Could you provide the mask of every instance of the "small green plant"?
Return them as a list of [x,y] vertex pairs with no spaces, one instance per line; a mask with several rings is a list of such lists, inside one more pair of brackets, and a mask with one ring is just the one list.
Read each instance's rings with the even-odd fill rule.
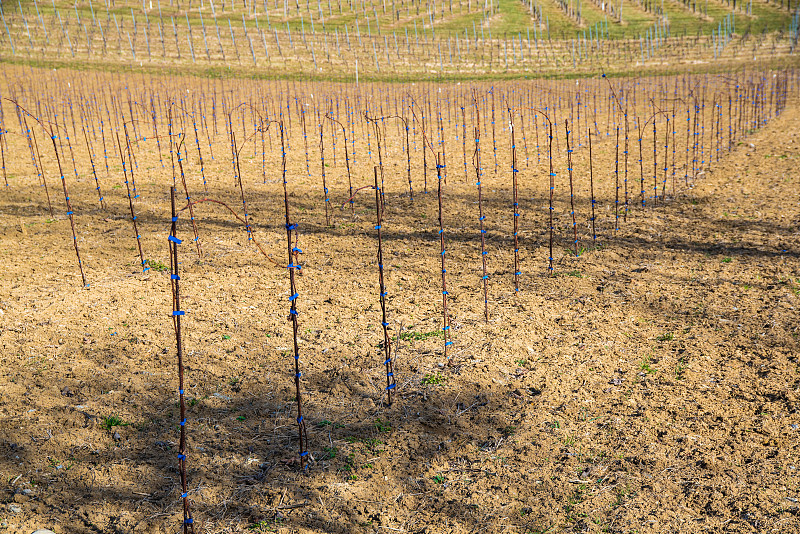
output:
[[244,421],[246,420],[246,416],[242,415],[239,416],[238,415],[236,419],[239,421]]
[[391,426],[389,422],[387,421],[383,421],[379,418],[375,421],[374,425],[376,429],[380,432],[384,433],[392,431],[391,430]]
[[239,378],[237,377],[232,377],[231,379],[230,377],[228,384],[232,387],[236,386],[239,382]]
[[432,479],[433,481],[438,484],[443,484],[445,481],[445,477],[442,475],[436,475],[432,477]]
[[516,359],[515,362],[518,366],[522,367],[526,367],[528,365],[528,361],[526,359],[522,358],[520,359]]
[[566,276],[574,277],[579,278],[583,278],[583,273],[579,270],[575,270],[573,271],[569,271],[563,274]]
[[325,458],[330,460],[335,459],[338,453],[338,448],[336,447],[323,447],[323,451],[325,454]]
[[163,272],[167,270],[168,266],[161,262],[157,260],[150,259],[146,259],[145,264],[155,271],[159,272]]
[[380,440],[376,438],[362,438],[360,441],[369,449],[373,451],[380,445],[384,443]]
[[257,522],[248,525],[248,530],[256,532],[278,532],[277,529],[281,522],[281,519],[277,519],[273,521],[261,520]]
[[422,385],[440,385],[446,380],[443,376],[437,372],[431,374],[425,374],[421,381]]
[[670,332],[661,335],[657,337],[657,340],[662,342],[665,341],[672,341],[674,338],[674,334]]
[[644,357],[640,365],[641,370],[648,374],[654,374],[658,371],[650,365],[650,355]]
[[684,378],[686,367],[687,367],[683,359],[681,359],[676,364],[674,372],[676,380],[680,380]]
[[730,263],[732,262],[732,258],[730,257],[724,257],[721,261],[724,263]]
[[122,419],[115,415],[110,415],[112,416],[104,417],[102,422],[101,427],[107,430],[111,430],[113,427],[120,426],[128,426],[130,423],[124,423]]
[[333,422],[329,420],[326,419],[319,422],[317,422],[315,426],[319,428],[321,428],[330,427],[334,429],[339,428],[344,428],[345,425],[340,423]]
[[223,334],[222,337],[223,340],[230,340],[231,338],[231,336],[227,334]]

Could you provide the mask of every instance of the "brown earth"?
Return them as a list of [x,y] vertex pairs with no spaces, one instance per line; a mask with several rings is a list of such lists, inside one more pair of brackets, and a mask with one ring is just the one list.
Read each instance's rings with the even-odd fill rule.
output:
[[[508,180],[502,173],[486,175],[490,321],[484,323],[475,187],[453,170],[444,191],[449,301],[453,332],[452,366],[444,365],[436,196],[424,193],[415,170],[415,201],[405,196],[403,159],[390,163],[384,238],[391,330],[396,342],[397,402],[385,408],[372,191],[358,193],[355,217],[338,207],[345,198],[341,159],[331,169],[334,227],[326,227],[317,179],[305,181],[301,149],[292,153],[289,202],[300,227],[303,273],[298,279],[304,406],[313,460],[305,471],[298,470],[287,272],[264,259],[229,212],[207,203],[196,206],[203,258],[193,253],[191,227],[184,212],[179,226],[187,385],[190,495],[199,532],[800,532],[798,307],[800,303],[800,177],[797,172],[800,114],[793,108],[735,147],[724,160],[655,207],[635,207],[615,234],[609,173],[598,173],[598,247],[588,234],[584,171],[579,202],[581,257],[569,255],[571,224],[560,174],[555,275],[548,276],[546,176],[533,157],[521,173],[521,292],[514,293]],[[109,211],[98,209],[90,174],[71,182],[79,244],[90,288],[82,288],[58,184],[49,179],[56,215],[52,220],[22,144],[8,161],[10,187],[3,190],[0,222],[2,383],[0,387],[0,476],[3,482],[0,528],[26,534],[41,526],[62,532],[177,532],[182,517],[177,459],[177,377],[169,273],[142,274],[123,191],[106,184]],[[145,258],[167,265],[168,176],[152,153],[140,158],[138,212]],[[254,157],[243,168],[256,237],[274,259],[286,265],[282,189],[277,179],[260,185],[260,162]],[[209,163],[210,194],[241,213],[241,199],[227,178],[230,162]],[[609,169],[611,138],[597,143],[598,168]],[[369,166],[362,162],[356,185],[370,184]],[[576,169],[585,163],[585,149],[579,150]]]

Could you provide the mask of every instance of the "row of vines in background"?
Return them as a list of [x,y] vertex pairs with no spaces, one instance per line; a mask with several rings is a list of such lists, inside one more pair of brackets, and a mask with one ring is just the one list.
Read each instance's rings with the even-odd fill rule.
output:
[[523,74],[557,73],[566,65],[585,72],[627,70],[633,65],[655,69],[665,65],[690,64],[698,60],[767,60],[794,55],[800,35],[800,6],[787,6],[787,10],[758,1],[755,14],[738,12],[734,7],[714,6],[711,15],[691,15],[682,9],[668,13],[650,2],[628,5],[626,10],[641,9],[632,23],[622,22],[622,6],[603,1],[584,17],[580,2],[556,2],[564,12],[554,11],[554,27],[540,4],[503,6],[493,0],[481,2],[459,0],[455,6],[432,2],[382,6],[364,2],[335,6],[318,1],[303,7],[254,2],[215,7],[214,3],[154,6],[112,4],[65,5],[1,6],[0,51],[16,61],[37,62],[44,60],[112,65],[234,69],[261,76],[268,67],[269,73],[298,74],[353,79],[405,79],[420,74],[444,77],[474,76],[485,72]]
[[[142,233],[169,227],[171,277],[181,385],[184,380],[177,247],[178,216],[188,215],[186,253],[202,258],[207,232],[198,205],[213,202],[237,220],[253,251],[275,268],[287,269],[289,319],[295,340],[292,372],[296,393],[301,466],[308,462],[308,443],[302,411],[300,350],[297,341],[303,285],[301,248],[304,231],[313,228],[320,236],[354,220],[373,200],[361,190],[374,192],[376,266],[374,276],[381,308],[382,356],[386,371],[385,401],[390,404],[396,385],[388,320],[391,288],[384,277],[385,234],[396,217],[422,213],[435,201],[438,224],[427,229],[439,244],[437,258],[431,257],[432,270],[441,271],[441,322],[444,359],[452,363],[447,274],[454,260],[446,254],[453,230],[474,234],[473,253],[481,268],[474,273],[474,292],[482,294],[485,321],[491,320],[493,296],[488,283],[495,260],[486,244],[487,233],[504,237],[514,261],[502,271],[513,292],[532,288],[532,274],[555,274],[558,248],[575,257],[590,253],[634,220],[637,211],[655,209],[672,199],[798,98],[799,70],[741,72],[723,76],[699,75],[614,79],[603,76],[578,81],[481,84],[340,85],[331,83],[251,82],[134,75],[129,77],[16,68],[7,71],[0,108],[0,154],[5,188],[35,188],[45,217],[70,219],[69,240],[84,287],[100,275],[79,255],[88,240],[96,249],[105,237],[80,235],[75,229],[82,215],[126,217],[142,271],[150,269]],[[140,225],[140,206],[160,204],[164,190],[171,190],[175,206],[170,224],[166,205],[154,225]],[[252,211],[257,199],[281,183],[281,212]],[[450,220],[454,203],[474,205],[474,221]],[[503,205],[507,218],[487,217],[487,202]],[[292,201],[296,192],[312,199],[310,209],[297,210]],[[272,250],[264,235],[285,235],[285,248]],[[90,181],[93,196],[70,194],[70,187]],[[179,460],[185,478],[185,438],[182,434]],[[192,521],[183,479],[186,529]],[[539,246],[549,251],[545,257],[525,253]],[[52,180],[60,182],[63,203],[57,200]],[[143,175],[154,188],[142,187]]]

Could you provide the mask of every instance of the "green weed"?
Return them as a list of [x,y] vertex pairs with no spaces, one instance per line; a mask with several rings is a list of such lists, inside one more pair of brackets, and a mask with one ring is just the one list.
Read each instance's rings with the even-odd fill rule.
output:
[[422,385],[441,385],[446,379],[437,372],[432,374],[427,374],[423,377],[421,381]]
[[384,433],[389,432],[392,430],[390,423],[387,421],[383,421],[379,418],[375,421],[374,425],[377,431]]
[[107,430],[111,430],[113,427],[120,426],[130,426],[131,423],[125,422],[119,417],[115,415],[109,415],[111,416],[104,417],[101,423],[101,427]]
[[168,266],[161,262],[157,260],[150,259],[146,259],[145,264],[153,270],[159,272],[163,272],[167,270]]

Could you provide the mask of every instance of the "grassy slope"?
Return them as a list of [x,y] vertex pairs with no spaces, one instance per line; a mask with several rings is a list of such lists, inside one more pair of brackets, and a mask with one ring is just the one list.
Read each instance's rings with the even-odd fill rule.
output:
[[[368,34],[367,18],[372,33],[376,34],[375,12],[382,33],[404,35],[407,29],[412,36],[415,23],[418,32],[429,31],[430,22],[423,6],[418,13],[416,7],[395,5],[400,14],[399,21],[394,18],[389,1],[384,14],[382,1],[364,9],[352,10],[343,2],[341,14],[333,1],[329,10],[327,1],[323,1],[324,28],[327,33],[344,32],[345,26],[354,35],[356,19],[362,36]],[[712,0],[707,3],[708,17],[693,12],[677,0],[665,0],[664,8],[670,20],[673,34],[695,34],[699,30],[706,35],[719,28],[720,21],[732,11],[723,0]],[[539,0],[538,4],[549,21],[551,37],[582,37],[584,29],[604,21],[607,15],[590,0],[582,1],[582,25],[566,16],[554,0]],[[273,27],[285,30],[287,22],[293,32],[311,32],[311,14],[316,32],[324,31],[319,16],[319,4],[315,2],[288,10],[285,19],[283,9],[270,4],[269,18],[263,12],[263,3],[258,14],[258,25],[263,31],[268,28],[267,18]],[[476,9],[484,4],[472,1],[472,12],[467,11],[468,1],[446,6],[443,13],[439,3],[434,19],[434,26],[441,37],[446,32],[463,36],[465,27],[472,36],[473,22],[479,30],[484,14]],[[499,15],[490,18],[489,27],[493,36],[523,33],[532,26],[533,20],[522,0],[494,0]],[[787,25],[790,19],[789,13],[772,4],[755,0],[752,16],[736,13],[736,29],[742,34],[749,26],[752,32],[777,30]],[[623,3],[623,24],[608,20],[610,38],[629,38],[646,32],[657,19],[630,0]],[[119,1],[109,12],[129,31],[132,27],[132,11],[138,25],[145,21],[141,3]],[[243,10],[238,6],[235,10],[216,11],[220,33],[229,33],[228,20],[235,29],[241,30]],[[172,16],[179,29],[186,27],[187,13],[164,3],[161,7],[165,30],[171,34]],[[59,25],[51,4],[39,4],[38,9],[51,33],[58,31]],[[54,3],[65,23],[69,20],[75,30],[75,5],[64,0]],[[207,4],[202,12],[208,38],[211,43],[217,39],[213,16]],[[41,27],[32,1],[21,2],[29,24],[37,31]],[[196,8],[187,16],[197,36],[202,35],[200,16]],[[93,20],[88,1],[79,4],[77,10],[83,22]],[[147,12],[151,25],[156,26],[159,20],[158,7]],[[18,16],[17,4],[4,5],[5,16]],[[249,31],[256,28],[256,19],[245,14],[245,23]],[[106,21],[106,9],[95,8],[94,14],[99,20]],[[116,30],[112,19],[110,26],[112,32]]]

